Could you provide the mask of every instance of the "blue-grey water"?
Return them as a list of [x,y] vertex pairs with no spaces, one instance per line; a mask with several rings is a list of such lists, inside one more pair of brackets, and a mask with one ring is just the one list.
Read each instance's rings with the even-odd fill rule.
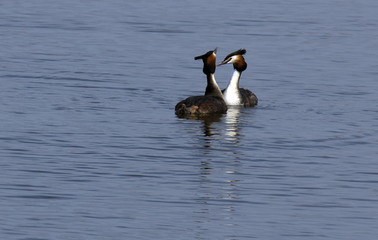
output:
[[[314,1],[293,0],[289,1],[244,0],[238,1],[120,1],[67,0],[63,1],[23,1],[3,0],[0,4],[0,239],[34,240],[67,239],[101,240],[106,239],[291,239],[377,239],[378,230],[378,2],[374,0]],[[192,120],[177,118],[174,113],[175,103],[189,96],[203,94],[206,82],[201,63],[192,58],[219,46],[217,57],[220,62],[228,53],[246,47],[247,70],[243,73],[240,85],[253,91],[260,98],[257,108],[232,109],[218,119]],[[215,76],[221,88],[226,87],[233,70],[231,65],[218,67]]]

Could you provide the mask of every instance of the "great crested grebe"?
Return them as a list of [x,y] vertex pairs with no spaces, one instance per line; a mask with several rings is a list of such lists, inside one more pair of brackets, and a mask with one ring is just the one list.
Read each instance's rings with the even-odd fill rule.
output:
[[214,77],[214,73],[216,68],[216,55],[217,47],[214,51],[209,51],[203,55],[195,57],[194,60],[203,59],[203,72],[207,77],[207,85],[205,95],[201,96],[191,96],[186,99],[179,102],[175,107],[175,111],[176,115],[180,117],[197,116],[205,116],[212,113],[227,113],[227,106],[225,102],[221,91]]
[[239,82],[241,74],[247,67],[247,64],[243,56],[247,51],[244,49],[240,49],[236,51],[229,54],[225,58],[218,66],[226,64],[233,64],[234,70],[232,77],[228,86],[226,89],[222,90],[223,96],[224,94],[224,99],[227,105],[238,105],[246,107],[252,107],[258,104],[258,100],[255,94],[249,90],[244,88],[239,88]]

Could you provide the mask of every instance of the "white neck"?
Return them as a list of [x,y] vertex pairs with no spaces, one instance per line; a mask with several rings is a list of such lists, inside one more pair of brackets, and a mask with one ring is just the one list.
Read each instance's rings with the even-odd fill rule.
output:
[[236,70],[235,70],[233,74],[229,84],[227,88],[225,89],[224,93],[224,97],[227,105],[241,105],[241,97],[239,91],[239,82],[241,74],[242,73]]
[[228,89],[239,89],[239,82],[241,74],[242,73],[236,70],[234,70],[234,72],[227,88]]

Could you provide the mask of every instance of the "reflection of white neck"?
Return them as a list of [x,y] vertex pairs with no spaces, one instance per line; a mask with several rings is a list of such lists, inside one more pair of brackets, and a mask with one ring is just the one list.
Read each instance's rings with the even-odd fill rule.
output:
[[225,89],[224,93],[224,97],[227,105],[241,105],[241,97],[239,91],[239,82],[241,74],[242,73],[236,70],[235,70],[233,74],[229,84],[227,88]]
[[226,114],[225,121],[227,125],[226,130],[226,134],[227,138],[226,139],[231,141],[234,142],[238,141],[239,129],[238,123],[239,124],[240,107],[236,106],[238,107],[229,107],[227,112]]

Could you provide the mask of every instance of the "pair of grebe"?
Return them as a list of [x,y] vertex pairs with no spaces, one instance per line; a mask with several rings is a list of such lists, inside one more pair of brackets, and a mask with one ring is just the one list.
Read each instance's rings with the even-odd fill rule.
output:
[[205,95],[201,96],[193,96],[179,102],[175,108],[175,112],[179,117],[194,116],[205,116],[214,113],[227,113],[227,106],[236,106],[251,107],[255,106],[258,102],[256,95],[247,89],[239,88],[239,82],[242,72],[248,67],[243,56],[246,52],[244,48],[231,53],[225,57],[225,58],[218,66],[226,64],[233,64],[234,72],[227,88],[221,91],[214,77],[216,66],[216,56],[217,48],[193,59],[203,59],[203,72],[207,77],[207,85]]

